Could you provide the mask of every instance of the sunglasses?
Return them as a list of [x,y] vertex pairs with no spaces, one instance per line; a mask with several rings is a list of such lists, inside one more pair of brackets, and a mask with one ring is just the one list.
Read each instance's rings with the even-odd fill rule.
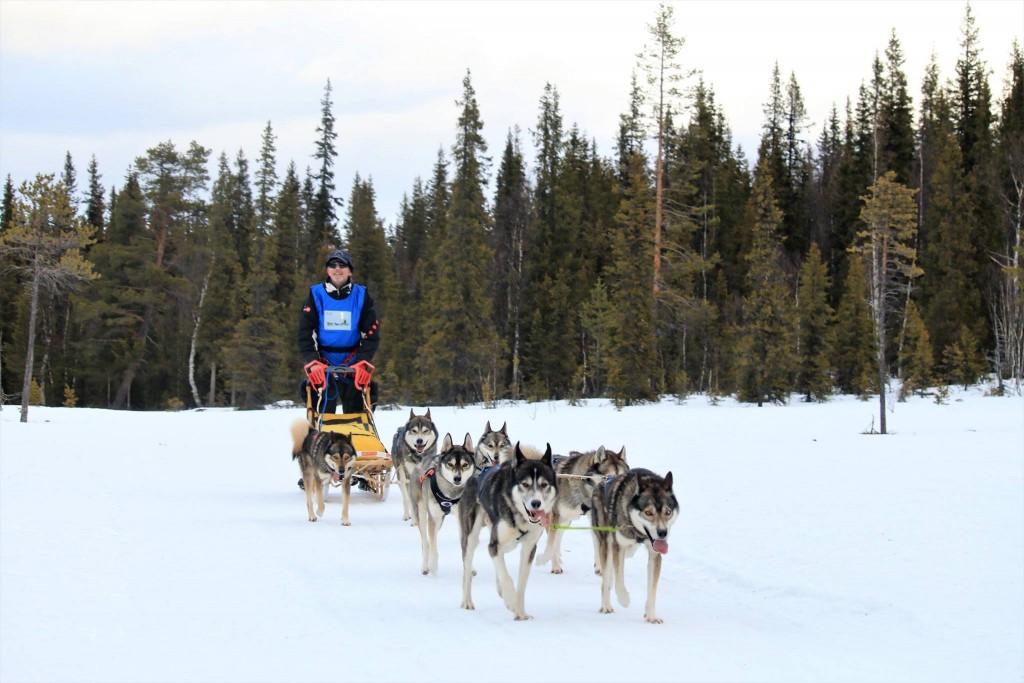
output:
[[342,268],[349,267],[349,264],[343,263],[338,261],[334,261],[328,264],[327,263],[327,268],[332,269]]

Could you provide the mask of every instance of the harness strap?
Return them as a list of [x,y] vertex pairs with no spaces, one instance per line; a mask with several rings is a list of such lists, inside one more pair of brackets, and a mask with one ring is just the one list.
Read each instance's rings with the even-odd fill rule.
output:
[[448,515],[451,511],[453,505],[458,503],[461,498],[451,499],[443,494],[438,486],[435,468],[431,468],[425,472],[419,479],[421,485],[428,476],[430,480],[431,492],[441,508],[443,515]]

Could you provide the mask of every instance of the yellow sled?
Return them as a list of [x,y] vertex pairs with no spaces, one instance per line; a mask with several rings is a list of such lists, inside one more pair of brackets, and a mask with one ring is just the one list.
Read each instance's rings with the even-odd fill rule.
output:
[[[328,414],[320,415],[317,409],[319,402],[315,396],[311,386],[307,383],[306,392],[306,402],[307,420],[314,430],[341,433],[350,436],[357,454],[353,478],[365,481],[371,492],[381,501],[386,499],[390,483],[393,464],[391,457],[378,435],[373,418],[373,407],[370,400],[369,387],[363,390],[364,410],[356,413]],[[346,374],[349,370],[348,366],[331,366],[328,372]]]

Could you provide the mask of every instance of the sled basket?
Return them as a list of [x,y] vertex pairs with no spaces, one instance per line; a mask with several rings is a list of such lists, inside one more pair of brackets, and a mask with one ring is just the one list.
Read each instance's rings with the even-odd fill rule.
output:
[[[363,391],[364,411],[355,413],[329,414],[320,415],[316,410],[316,400],[312,389],[307,383],[306,393],[307,420],[312,427],[320,431],[340,433],[350,437],[357,455],[354,476],[365,481],[372,492],[382,500],[386,498],[390,482],[390,476],[393,465],[391,457],[378,435],[373,418],[373,411],[369,396],[369,387]],[[331,366],[330,371],[343,373],[348,370],[348,366]]]

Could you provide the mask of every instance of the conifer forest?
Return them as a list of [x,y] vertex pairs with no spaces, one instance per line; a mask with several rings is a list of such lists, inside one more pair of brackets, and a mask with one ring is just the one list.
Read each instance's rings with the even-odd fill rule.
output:
[[968,4],[954,74],[941,74],[933,57],[918,93],[908,92],[902,46],[894,30],[856,91],[823,122],[810,122],[797,78],[773,70],[758,147],[749,154],[734,144],[727,113],[716,104],[714,85],[684,71],[671,8],[662,5],[649,27],[650,41],[627,84],[613,149],[599,149],[588,133],[561,116],[558,86],[549,83],[538,95],[537,120],[524,122],[489,150],[470,69],[451,75],[463,84],[452,113],[452,140],[441,140],[429,177],[413,177],[392,225],[378,216],[372,179],[357,174],[350,187],[340,187],[334,173],[337,137],[360,134],[335,128],[333,87],[325,82],[307,159],[277,159],[273,121],[266,121],[258,159],[213,150],[200,141],[165,141],[140,152],[125,177],[104,176],[95,159],[72,159],[16,187],[6,175],[0,225],[0,398],[12,403],[152,410],[221,406],[249,409],[298,398],[303,373],[295,342],[299,309],[312,283],[323,281],[326,253],[341,246],[353,255],[355,281],[368,287],[381,321],[381,346],[374,360],[382,404],[453,405],[511,399],[580,401],[601,396],[628,405],[699,392],[759,404],[826,400],[836,393],[895,398],[991,378],[999,391],[1020,392],[1024,369],[1024,262],[1024,59],[1019,42],[1007,46],[1009,73],[989,75]]

